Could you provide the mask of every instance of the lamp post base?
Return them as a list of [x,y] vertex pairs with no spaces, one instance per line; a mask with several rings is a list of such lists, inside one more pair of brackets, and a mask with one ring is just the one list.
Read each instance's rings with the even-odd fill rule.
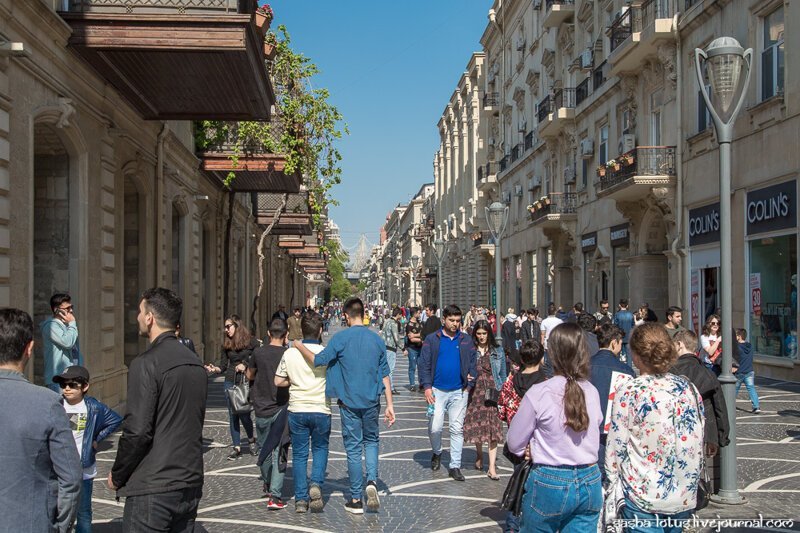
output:
[[726,494],[721,491],[718,493],[710,496],[710,501],[717,504],[728,505],[743,505],[748,503],[748,500],[740,495],[736,491],[732,494]]

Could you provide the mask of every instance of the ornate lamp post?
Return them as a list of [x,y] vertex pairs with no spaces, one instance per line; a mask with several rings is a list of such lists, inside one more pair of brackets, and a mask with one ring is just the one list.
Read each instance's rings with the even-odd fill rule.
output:
[[417,305],[417,299],[416,280],[417,270],[419,263],[420,257],[415,254],[410,258],[412,270],[413,292],[413,306],[416,307]]
[[500,241],[508,220],[508,207],[504,204],[500,202],[494,202],[484,209],[487,222],[495,244],[495,285],[496,301],[495,306],[496,310],[497,328],[498,333],[497,338],[498,342],[503,343],[499,334],[501,326],[500,319],[502,307],[501,306],[501,290],[500,286],[501,274]]
[[[720,449],[721,467],[720,489],[714,499],[720,503],[739,504],[746,502],[738,493],[736,470],[737,466],[735,404],[735,378],[732,374],[732,264],[731,241],[731,146],[734,122],[743,102],[751,71],[752,49],[744,50],[736,39],[729,37],[722,37],[712,41],[706,50],[695,49],[696,69],[697,77],[705,103],[712,117],[719,145],[720,187],[720,252],[721,320],[727,331],[722,334],[722,373],[719,377],[727,405],[730,425],[730,444]],[[706,88],[704,70],[711,85],[711,95]]]
[[437,262],[438,268],[437,274],[438,278],[438,306],[441,311],[443,305],[443,279],[442,264],[447,245],[447,242],[438,237],[433,243],[433,250],[435,258]]

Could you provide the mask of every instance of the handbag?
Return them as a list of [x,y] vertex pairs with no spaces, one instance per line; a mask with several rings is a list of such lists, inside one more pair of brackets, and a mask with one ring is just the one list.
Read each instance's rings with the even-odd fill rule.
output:
[[598,533],[622,533],[624,530],[621,519],[622,510],[625,505],[625,499],[621,481],[617,478],[603,493],[604,500],[600,520],[598,520],[598,525],[597,529]]
[[249,398],[250,388],[249,382],[245,377],[244,372],[236,372],[234,378],[234,386],[225,391],[232,413],[238,415],[249,414],[253,408]]
[[492,386],[488,379],[484,379],[485,386],[484,395],[484,406],[489,407],[498,407],[499,398],[500,394],[496,387]]
[[699,480],[698,478],[697,493],[697,500],[695,510],[698,511],[706,508],[710,502],[711,492],[711,481],[707,466],[704,457]]
[[515,466],[514,471],[504,492],[501,502],[501,508],[511,512],[515,516],[520,516],[522,501],[525,489],[525,485],[531,469],[531,461],[524,461]]

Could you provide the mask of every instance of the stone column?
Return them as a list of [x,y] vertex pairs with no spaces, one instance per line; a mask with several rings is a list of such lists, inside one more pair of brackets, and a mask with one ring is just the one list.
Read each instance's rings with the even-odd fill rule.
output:
[[12,108],[9,90],[9,78],[7,72],[9,60],[5,58],[0,58],[0,308],[11,306],[10,285],[10,259],[9,255],[10,245],[9,221],[10,217],[9,202],[10,174],[9,170],[10,162],[10,118],[9,114]]

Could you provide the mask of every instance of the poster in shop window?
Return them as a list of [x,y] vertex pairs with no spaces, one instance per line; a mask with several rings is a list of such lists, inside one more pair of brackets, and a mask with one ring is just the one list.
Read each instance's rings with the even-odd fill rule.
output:
[[760,316],[761,312],[762,297],[761,288],[761,280],[760,273],[750,273],[750,284],[751,306],[752,312],[754,316]]

